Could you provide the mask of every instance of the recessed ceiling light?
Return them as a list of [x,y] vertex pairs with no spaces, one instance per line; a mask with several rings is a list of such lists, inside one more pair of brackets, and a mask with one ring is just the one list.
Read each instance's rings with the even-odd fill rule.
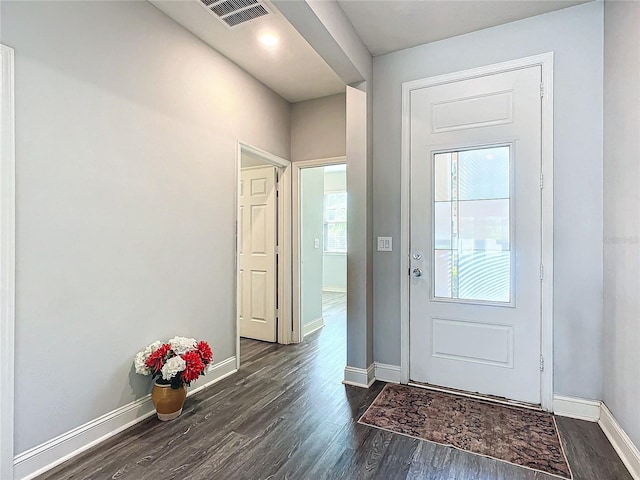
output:
[[266,46],[270,46],[268,47],[275,46],[278,42],[278,37],[270,33],[264,33],[266,34],[262,34],[259,38],[260,42]]

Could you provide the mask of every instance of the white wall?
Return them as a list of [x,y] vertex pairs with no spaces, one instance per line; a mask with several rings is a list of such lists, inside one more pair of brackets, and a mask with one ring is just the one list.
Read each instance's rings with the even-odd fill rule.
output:
[[[403,82],[471,68],[551,51],[555,51],[554,158],[555,275],[554,279],[555,393],[582,397],[600,399],[602,394],[602,72],[603,8],[601,1],[583,5],[374,58],[374,199],[373,203],[375,236],[393,236],[397,243],[400,238],[401,87]],[[374,298],[375,360],[384,363],[400,365],[400,253],[397,247],[393,253],[374,254]]]
[[292,161],[298,161],[345,156],[346,152],[346,94],[338,94],[327,97],[292,104],[291,113],[291,155]]
[[324,191],[328,193],[328,192],[339,191],[345,191],[347,186],[346,183],[346,167],[338,165],[334,168],[343,168],[343,170],[332,170],[332,167],[324,168]]
[[323,258],[323,291],[340,292],[346,292],[347,284],[347,255],[344,253],[326,253],[325,251]]
[[336,0],[304,0],[300,1],[280,0],[273,0],[280,13],[288,20],[347,85],[351,85],[371,78],[372,58],[369,52]]
[[[329,253],[325,252],[323,256],[323,290],[328,291],[335,291],[346,292],[347,284],[347,257],[346,253]],[[324,169],[324,193],[346,190],[346,170],[340,171],[333,171]]]
[[290,151],[290,105],[146,2],[2,2],[1,42],[15,48],[16,76],[17,226],[17,283],[15,452],[20,453],[148,393],[150,381],[132,372],[133,354],[149,342],[179,334],[209,340],[218,362],[235,354],[234,211],[236,143],[238,139],[288,159]]
[[322,317],[323,229],[323,208],[324,176],[323,167],[303,168],[300,173],[300,195],[301,199],[300,218],[301,294],[301,308],[302,324],[306,325]]
[[604,275],[604,401],[615,417],[636,445],[640,446],[640,361],[640,106],[640,2],[606,1],[604,9]]

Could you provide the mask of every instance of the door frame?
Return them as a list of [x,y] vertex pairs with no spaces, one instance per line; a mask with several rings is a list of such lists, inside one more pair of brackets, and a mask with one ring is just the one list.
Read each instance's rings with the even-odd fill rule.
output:
[[15,319],[15,126],[14,75],[14,50],[7,46],[0,44],[1,80],[0,79],[1,95],[0,129],[1,133],[0,168],[0,262],[2,269],[0,276],[0,478],[13,479],[14,455],[14,379]]
[[240,214],[240,204],[239,200],[241,173],[241,161],[243,152],[260,158],[267,163],[279,168],[279,187],[277,207],[278,223],[277,227],[278,237],[278,277],[277,286],[278,308],[277,331],[277,344],[291,344],[292,321],[291,316],[291,195],[291,161],[238,140],[237,148],[236,165],[235,212],[236,212],[235,225],[236,238],[235,269],[236,298],[234,310],[236,321],[236,368],[240,369],[240,323],[238,313],[240,298],[239,268],[240,236],[238,230]]
[[[300,208],[300,178],[301,170],[306,168],[321,167],[343,164],[347,165],[347,156],[341,156],[339,157],[332,157],[292,162],[292,203],[293,223],[292,227],[293,239],[293,291],[292,300],[293,320],[292,343],[298,343],[302,342],[304,338],[303,334],[301,312],[301,268],[300,264],[301,256],[301,250],[300,239],[301,235]],[[347,292],[348,290],[348,279],[347,281]]]
[[401,202],[401,306],[400,310],[401,326],[401,382],[407,384],[410,379],[409,365],[410,357],[409,353],[410,317],[409,305],[410,279],[408,274],[410,266],[410,145],[410,95],[413,90],[536,66],[541,66],[542,73],[541,92],[542,99],[541,106],[542,176],[540,180],[542,192],[542,210],[541,233],[542,245],[541,258],[544,273],[541,288],[541,368],[541,405],[544,410],[552,411],[553,405],[553,236],[553,52],[541,54],[457,72],[405,82],[402,86]]

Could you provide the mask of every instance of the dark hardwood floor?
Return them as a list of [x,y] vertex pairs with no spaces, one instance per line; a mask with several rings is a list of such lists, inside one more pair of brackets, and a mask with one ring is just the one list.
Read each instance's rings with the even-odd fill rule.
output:
[[[42,475],[39,479],[125,479],[144,480],[187,479],[191,480],[242,479],[345,479],[512,480],[551,480],[557,478],[473,454],[357,424],[357,420],[385,385],[378,381],[369,389],[344,386],[341,382],[345,360],[345,310],[343,294],[328,294],[325,312],[326,326],[298,345],[284,346],[247,340],[241,340],[241,368],[238,373],[187,399],[183,415],[174,421],[165,423],[150,418]],[[558,426],[575,480],[631,480],[630,476],[597,424],[558,417]]]

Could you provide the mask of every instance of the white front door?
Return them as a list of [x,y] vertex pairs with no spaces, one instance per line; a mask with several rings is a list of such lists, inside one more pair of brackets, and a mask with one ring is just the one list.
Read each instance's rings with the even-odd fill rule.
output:
[[411,171],[410,235],[410,380],[540,404],[541,299],[541,66],[531,67],[413,90],[410,97]]
[[240,287],[238,313],[240,320],[240,336],[259,340],[276,342],[276,218],[277,201],[276,196],[276,168],[272,166],[246,168],[241,170],[239,218],[238,232],[240,236],[239,243],[239,283]]

